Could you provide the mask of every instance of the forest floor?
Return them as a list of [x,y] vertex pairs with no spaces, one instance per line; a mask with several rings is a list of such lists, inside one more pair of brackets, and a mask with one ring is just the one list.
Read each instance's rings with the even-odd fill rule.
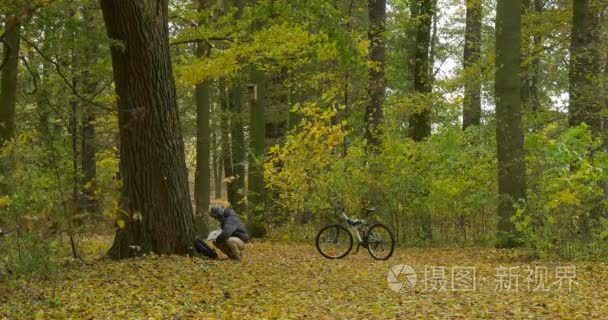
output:
[[[249,245],[243,262],[157,255],[117,262],[102,257],[112,239],[106,237],[89,239],[81,244],[85,257],[84,261],[72,261],[45,279],[32,279],[0,284],[0,319],[305,319],[474,319],[531,318],[562,319],[599,319],[608,314],[608,266],[602,263],[529,260],[522,252],[484,248],[448,249],[398,249],[389,261],[373,261],[365,250],[341,260],[328,260],[321,257],[312,244],[291,244],[271,242],[258,242]],[[409,278],[413,284],[413,277],[401,273],[401,263],[413,267],[417,277],[417,284],[411,289],[400,285]],[[399,276],[386,279],[392,269]]]

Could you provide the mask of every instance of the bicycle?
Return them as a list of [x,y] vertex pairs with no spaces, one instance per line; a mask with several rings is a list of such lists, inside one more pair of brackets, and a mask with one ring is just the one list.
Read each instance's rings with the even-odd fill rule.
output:
[[[366,248],[371,256],[377,260],[387,260],[392,256],[395,246],[394,236],[388,227],[380,223],[377,223],[368,228],[369,225],[366,219],[353,219],[349,217],[342,211],[340,217],[347,223],[348,229],[341,224],[334,224],[323,227],[318,233],[316,239],[316,245],[317,249],[322,256],[329,259],[340,259],[349,254],[353,246],[353,237],[349,229],[356,235],[358,241],[356,250],[353,254],[357,253],[360,247]],[[366,218],[376,209],[368,208],[364,209]]]

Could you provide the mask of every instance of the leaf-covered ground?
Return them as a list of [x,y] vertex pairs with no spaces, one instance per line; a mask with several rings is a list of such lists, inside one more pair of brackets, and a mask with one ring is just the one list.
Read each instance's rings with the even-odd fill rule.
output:
[[[486,249],[398,249],[391,260],[383,262],[373,261],[365,251],[338,261],[323,259],[312,244],[292,244],[264,242],[250,244],[242,263],[225,260],[207,260],[177,256],[153,256],[118,262],[100,258],[106,242],[89,252],[84,262],[73,262],[48,279],[7,284],[0,284],[0,319],[291,319],[404,319],[425,318],[448,319],[495,318],[599,319],[608,315],[608,266],[601,263],[576,263],[576,277],[569,294],[565,281],[559,289],[555,271],[571,265],[566,262],[530,261],[517,252]],[[398,264],[408,264],[415,269],[418,281],[413,290],[397,293],[389,288],[387,278],[389,269]],[[463,282],[452,282],[452,270],[457,276],[462,267],[475,268],[476,291],[454,291]],[[527,266],[538,271],[547,270],[547,290],[543,292],[528,290]],[[507,279],[501,267],[520,267],[511,271]],[[406,280],[402,274],[397,280]]]

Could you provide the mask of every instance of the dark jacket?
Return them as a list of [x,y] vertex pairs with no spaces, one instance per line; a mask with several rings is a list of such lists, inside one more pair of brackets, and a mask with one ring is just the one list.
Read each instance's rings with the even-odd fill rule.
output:
[[222,242],[231,237],[237,237],[244,242],[249,242],[249,237],[240,219],[233,210],[229,208],[226,208],[221,211],[221,213],[216,215],[211,215],[219,221],[221,226],[222,232],[215,241],[218,242]]

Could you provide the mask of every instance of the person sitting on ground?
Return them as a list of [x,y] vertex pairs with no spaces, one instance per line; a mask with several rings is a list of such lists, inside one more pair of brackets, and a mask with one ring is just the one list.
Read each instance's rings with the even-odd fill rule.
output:
[[245,244],[249,241],[249,237],[241,221],[233,209],[216,206],[210,209],[210,216],[218,220],[222,231],[220,235],[213,241],[214,246],[216,247],[231,259],[236,260],[242,260],[242,252],[245,248]]

